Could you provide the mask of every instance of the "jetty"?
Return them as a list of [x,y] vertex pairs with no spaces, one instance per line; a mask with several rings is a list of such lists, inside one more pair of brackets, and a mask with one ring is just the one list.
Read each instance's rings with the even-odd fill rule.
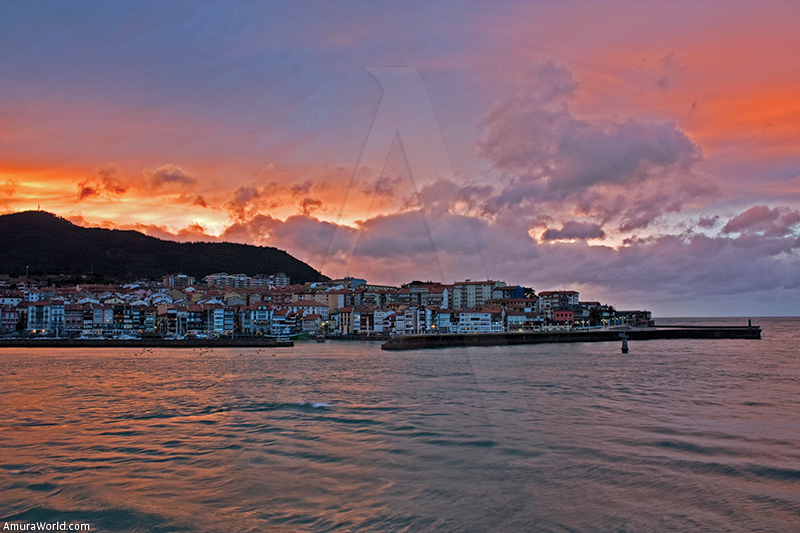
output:
[[648,327],[624,329],[582,330],[510,333],[440,334],[407,335],[395,337],[382,345],[381,350],[409,350],[454,347],[495,346],[554,343],[620,342],[620,332],[625,334],[630,341],[639,341],[663,339],[749,339],[756,340],[761,338],[761,328],[757,326],[717,326],[713,327],[693,326],[671,326],[662,327]]

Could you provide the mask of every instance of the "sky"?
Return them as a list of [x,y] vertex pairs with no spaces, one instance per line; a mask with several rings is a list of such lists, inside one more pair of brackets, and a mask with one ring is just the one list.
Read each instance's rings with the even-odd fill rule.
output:
[[800,6],[796,1],[746,2],[727,1],[393,2],[5,2],[0,3],[0,214],[41,208],[83,226],[137,230],[167,240],[244,242],[283,249],[331,277],[355,276],[376,284],[492,279],[543,290],[579,289],[582,300],[598,300],[621,309],[649,309],[657,316],[739,316],[800,315]]

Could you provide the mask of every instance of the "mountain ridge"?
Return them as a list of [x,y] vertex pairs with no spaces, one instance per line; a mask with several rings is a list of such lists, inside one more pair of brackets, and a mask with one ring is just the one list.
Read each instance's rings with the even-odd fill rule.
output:
[[44,211],[24,211],[0,216],[0,273],[19,275],[26,273],[26,266],[31,273],[81,275],[93,272],[110,278],[131,280],[181,272],[199,279],[215,272],[258,274],[286,273],[293,283],[329,280],[326,276],[284,251],[275,248],[224,242],[179,242],[164,240],[131,230],[80,227],[54,214]]

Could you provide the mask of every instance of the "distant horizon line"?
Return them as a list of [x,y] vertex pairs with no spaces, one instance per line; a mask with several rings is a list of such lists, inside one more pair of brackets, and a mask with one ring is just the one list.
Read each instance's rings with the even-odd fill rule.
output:
[[706,316],[653,316],[653,320],[658,318],[663,319],[694,319],[717,318],[738,318],[746,320],[747,319],[770,318],[800,318],[800,315],[751,315],[747,316],[735,315],[710,315]]

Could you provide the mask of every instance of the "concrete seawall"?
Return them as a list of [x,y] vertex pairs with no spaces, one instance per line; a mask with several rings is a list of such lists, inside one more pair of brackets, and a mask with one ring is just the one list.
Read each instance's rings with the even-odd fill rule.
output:
[[620,342],[620,333],[625,333],[630,341],[665,339],[761,339],[761,329],[757,326],[745,326],[743,327],[702,327],[648,328],[625,330],[605,330],[550,332],[467,334],[443,334],[404,336],[395,337],[380,347],[384,350],[406,350],[453,347],[518,345],[527,344],[585,342]]
[[198,348],[263,347],[274,348],[295,346],[292,341],[278,341],[274,339],[259,337],[242,338],[198,339],[170,340],[157,338],[133,339],[129,340],[99,339],[22,339],[0,340],[0,348],[6,347],[23,348],[83,348],[106,347],[118,348],[122,347],[129,348]]

